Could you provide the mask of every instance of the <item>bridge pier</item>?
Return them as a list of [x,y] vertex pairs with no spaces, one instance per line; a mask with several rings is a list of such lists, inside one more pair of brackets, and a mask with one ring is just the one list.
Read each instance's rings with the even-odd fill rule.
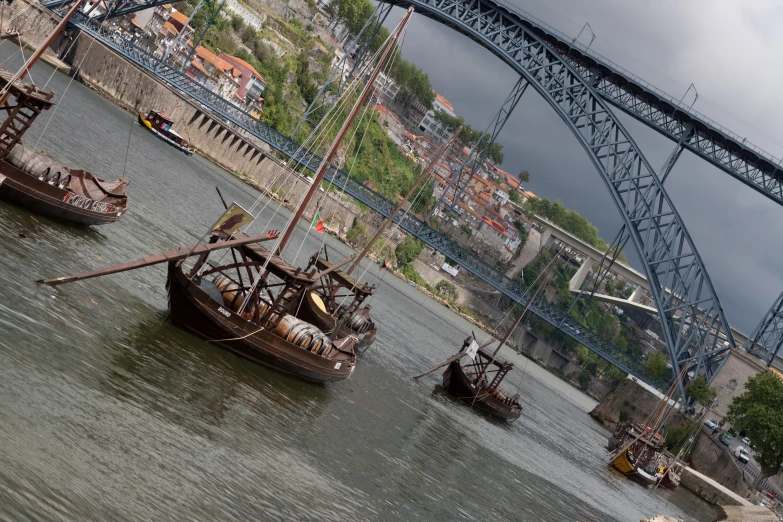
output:
[[594,261],[590,256],[586,256],[582,264],[569,282],[569,287],[572,292],[580,290],[583,284],[589,273],[592,269],[594,265]]

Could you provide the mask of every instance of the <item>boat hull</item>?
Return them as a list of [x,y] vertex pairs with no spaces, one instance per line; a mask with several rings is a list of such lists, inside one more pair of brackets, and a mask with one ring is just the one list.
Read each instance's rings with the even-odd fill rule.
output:
[[80,197],[81,206],[69,203],[74,192],[59,188],[26,173],[5,161],[0,161],[0,198],[24,208],[29,209],[52,218],[78,224],[89,225],[98,225],[111,223],[119,220],[127,208],[115,208],[110,212],[101,212],[102,205],[98,202]]
[[[299,312],[298,317],[309,322],[325,332],[329,332],[333,331],[337,324],[337,320],[331,315],[321,310],[311,297],[311,293],[307,292],[301,308]],[[352,329],[348,325],[344,324],[338,328],[336,338],[340,338],[352,335],[359,339],[356,344],[357,351],[364,351],[375,341],[377,332],[376,326],[364,333],[359,333]]]
[[139,113],[137,116],[139,125],[146,128],[148,130],[155,136],[159,139],[188,156],[193,156],[194,151],[177,143],[164,135],[152,127],[149,121],[147,120]]
[[660,478],[659,482],[661,486],[671,489],[676,489],[680,484],[680,477],[675,472],[670,469],[667,469],[663,476]]
[[494,417],[506,420],[514,420],[520,417],[523,408],[506,404],[486,393],[478,390],[474,387],[465,373],[458,360],[451,363],[443,373],[442,382],[443,386],[448,392],[464,402],[469,403],[484,412]]
[[173,261],[169,265],[168,280],[169,310],[172,323],[178,327],[248,360],[310,382],[322,383],[343,380],[351,376],[354,368],[353,355],[339,353],[340,359],[326,358],[302,349],[244,319],[233,312],[225,308],[185,276],[181,269]]
[[614,467],[628,477],[640,483],[647,485],[656,483],[657,479],[655,475],[652,475],[637,467],[628,457],[628,453],[626,450],[624,453],[618,454],[612,462]]

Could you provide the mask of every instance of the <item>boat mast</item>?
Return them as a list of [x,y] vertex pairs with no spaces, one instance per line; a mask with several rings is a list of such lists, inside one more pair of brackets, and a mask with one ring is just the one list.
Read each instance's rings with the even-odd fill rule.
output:
[[414,7],[410,7],[403,18],[388,45],[354,105],[336,138],[323,158],[311,185],[305,196],[295,211],[294,215],[282,235],[277,250],[277,255],[281,254],[303,213],[319,186],[337,150],[349,128],[374,86],[375,81],[385,61],[397,42],[412,14]]
[[437,164],[456,138],[460,133],[463,127],[461,124],[447,142],[437,153],[436,155],[419,177],[401,202],[396,207],[384,222],[357,258],[346,271],[346,275],[350,275],[354,269],[358,266],[361,260],[366,257],[372,247],[400,211],[405,204],[410,199],[414,192]]
[[36,50],[17,73],[11,79],[8,83],[9,86],[4,94],[0,98],[0,106],[5,105],[10,95],[10,85],[17,80],[21,80],[25,78],[32,67],[65,27],[82,5],[82,0],[77,0],[74,4],[58,24],[50,35]]
[[481,374],[476,382],[480,383],[488,368],[496,359],[496,357],[502,347],[514,331],[525,315],[533,301],[534,301],[541,289],[545,287],[548,281],[548,276],[551,267],[562,251],[562,247],[556,254],[544,269],[541,275],[544,279],[540,283],[533,294],[529,298],[523,310],[516,319],[499,343],[495,351],[493,352],[491,360],[483,366]]

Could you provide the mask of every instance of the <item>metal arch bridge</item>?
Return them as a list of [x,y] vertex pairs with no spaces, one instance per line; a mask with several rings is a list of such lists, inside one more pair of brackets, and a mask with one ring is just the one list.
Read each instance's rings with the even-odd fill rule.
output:
[[[734,347],[731,332],[709,278],[691,240],[661,183],[628,134],[598,95],[593,83],[586,82],[573,66],[557,53],[519,16],[496,4],[478,1],[394,1],[400,5],[415,5],[421,13],[449,25],[488,48],[516,70],[545,98],[572,130],[590,156],[622,214],[635,245],[643,259],[653,295],[658,307],[675,374],[686,364],[693,364],[711,380],[726,360],[728,353],[721,343],[725,340]],[[296,156],[298,145],[158,60],[115,35],[105,33],[98,24],[83,17],[75,21],[78,26],[226,119],[255,135],[286,154]],[[524,300],[526,291],[498,271],[417,220],[409,218],[400,224],[430,245],[445,253],[513,299]],[[544,319],[622,369],[639,375],[638,362],[622,361],[619,350],[546,302],[537,301],[531,308]],[[330,171],[330,179],[337,184],[347,183],[347,192],[387,216],[393,205],[360,184],[344,179],[344,173]],[[317,166],[318,158],[308,153],[298,158],[310,168]]]

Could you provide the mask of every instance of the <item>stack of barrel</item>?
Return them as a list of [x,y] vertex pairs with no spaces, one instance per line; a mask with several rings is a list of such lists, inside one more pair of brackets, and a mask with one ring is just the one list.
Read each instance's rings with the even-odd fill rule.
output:
[[[332,342],[328,336],[315,326],[305,321],[287,314],[286,313],[272,332],[289,342],[318,355],[328,357],[332,350]],[[249,320],[255,317],[255,305],[248,311],[240,313],[239,310],[247,294],[239,285],[224,275],[218,275],[213,281],[221,293],[224,305]],[[262,316],[269,308],[270,304],[263,302],[258,316]]]

